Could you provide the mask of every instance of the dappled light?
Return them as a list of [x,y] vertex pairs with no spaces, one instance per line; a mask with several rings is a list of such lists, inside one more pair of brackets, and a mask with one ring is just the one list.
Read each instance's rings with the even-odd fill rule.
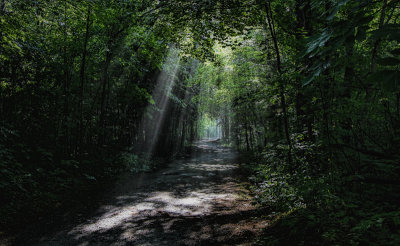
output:
[[400,0],[158,0],[51,0],[0,0],[0,245],[9,246],[240,245],[303,245],[400,246]]
[[[239,187],[236,180],[238,168],[236,161],[236,153],[231,150],[221,147],[212,142],[200,141],[197,154],[189,159],[175,161],[166,169],[154,174],[149,174],[147,183],[137,183],[137,189],[131,189],[128,194],[120,187],[140,181],[131,176],[132,181],[119,185],[110,193],[109,202],[100,206],[96,214],[88,220],[49,239],[43,238],[39,245],[52,245],[52,241],[59,242],[67,241],[79,245],[170,245],[172,239],[183,244],[190,244],[200,241],[214,243],[221,242],[228,242],[236,237],[242,237],[242,233],[248,233],[247,236],[255,235],[269,223],[265,221],[243,217],[242,213],[257,214],[262,211],[251,204],[246,195],[246,191]],[[249,240],[244,238],[240,240]]]
[[[217,171],[230,171],[237,168],[237,165],[230,165],[224,164],[226,165],[221,164],[221,165],[216,164],[198,163],[187,163],[189,164],[184,164],[182,168],[186,168],[196,170],[206,171],[210,172]],[[217,162],[219,161],[220,162],[224,160],[222,159],[214,159],[213,161]]]

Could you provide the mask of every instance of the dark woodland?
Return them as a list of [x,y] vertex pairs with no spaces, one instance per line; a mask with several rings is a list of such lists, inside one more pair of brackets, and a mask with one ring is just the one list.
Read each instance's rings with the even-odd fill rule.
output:
[[0,245],[346,245],[400,245],[400,0],[394,0],[34,0],[0,0]]

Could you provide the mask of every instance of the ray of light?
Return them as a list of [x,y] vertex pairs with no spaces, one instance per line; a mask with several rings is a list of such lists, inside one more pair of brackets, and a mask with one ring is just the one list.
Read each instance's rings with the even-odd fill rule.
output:
[[176,80],[176,75],[178,71],[180,64],[180,59],[179,50],[173,47],[171,47],[164,63],[160,74],[157,79],[157,81],[152,97],[154,101],[154,105],[150,105],[146,108],[145,112],[146,112],[141,123],[141,130],[144,136],[145,146],[142,146],[142,150],[148,153],[153,154],[158,140],[160,136],[161,131],[167,112],[168,106],[170,102],[169,96],[175,84]]

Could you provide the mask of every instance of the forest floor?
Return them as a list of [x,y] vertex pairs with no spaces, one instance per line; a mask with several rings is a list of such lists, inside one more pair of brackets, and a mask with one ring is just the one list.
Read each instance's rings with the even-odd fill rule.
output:
[[106,193],[99,203],[98,209],[86,212],[65,224],[60,222],[53,230],[39,233],[40,229],[32,225],[33,230],[30,235],[18,236],[9,245],[83,246],[96,245],[235,245],[251,245],[269,224],[269,219],[261,217],[266,212],[253,204],[249,192],[240,178],[241,174],[237,159],[237,155],[232,149],[220,146],[216,141],[199,141],[195,145],[190,158],[173,161],[165,168],[152,173],[138,174],[128,174],[120,178],[115,187]]

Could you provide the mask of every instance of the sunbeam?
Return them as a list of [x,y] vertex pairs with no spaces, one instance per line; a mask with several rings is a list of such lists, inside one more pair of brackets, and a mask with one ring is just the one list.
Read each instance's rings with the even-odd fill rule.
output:
[[152,97],[154,101],[154,105],[149,105],[146,109],[141,124],[141,130],[144,137],[144,146],[142,146],[142,150],[148,153],[153,154],[156,146],[159,139],[161,130],[166,116],[166,112],[170,101],[170,94],[175,84],[177,74],[180,62],[179,50],[172,46],[169,50],[168,54],[162,67],[162,70],[160,74],[157,79],[157,81]]

